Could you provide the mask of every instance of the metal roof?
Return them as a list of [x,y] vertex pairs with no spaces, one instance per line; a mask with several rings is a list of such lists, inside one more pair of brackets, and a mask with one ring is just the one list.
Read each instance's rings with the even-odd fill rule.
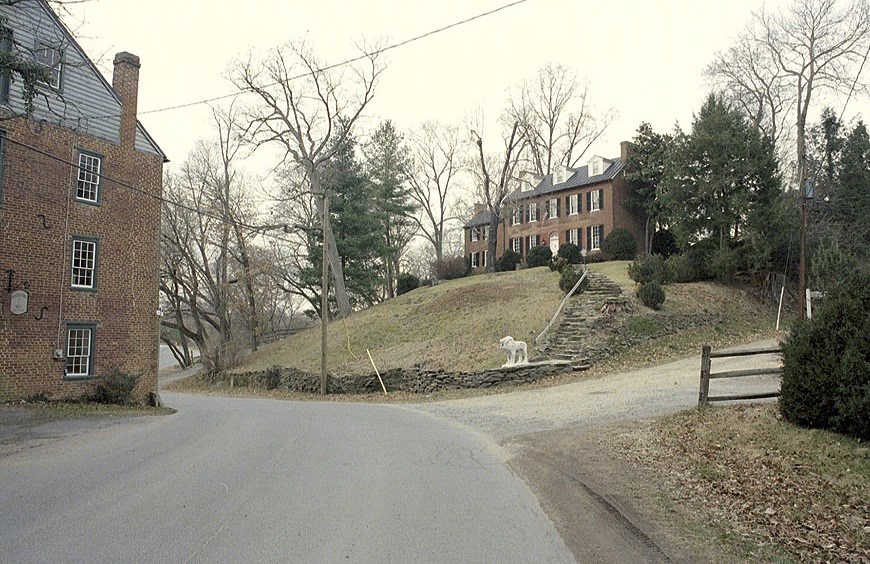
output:
[[465,224],[464,227],[475,227],[483,225],[488,225],[491,220],[491,214],[489,210],[484,210],[474,215],[474,217]]
[[624,169],[626,162],[620,158],[613,159],[605,159],[605,161],[610,163],[603,173],[590,177],[588,173],[588,165],[575,169],[574,173],[564,182],[554,186],[552,182],[552,174],[547,175],[533,190],[523,192],[517,189],[507,197],[508,201],[530,198],[569,189],[577,188],[610,180],[614,178],[618,173]]

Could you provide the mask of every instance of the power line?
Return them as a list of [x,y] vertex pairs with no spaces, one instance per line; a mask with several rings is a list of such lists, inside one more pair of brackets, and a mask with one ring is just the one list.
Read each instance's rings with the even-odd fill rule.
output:
[[[404,40],[370,52],[365,52],[358,56],[340,61],[317,69],[313,72],[320,73],[354,63],[407,45],[454,28],[497,13],[528,1],[529,0],[517,0],[493,9]],[[138,115],[153,114],[196,106],[236,97],[251,90],[240,91],[171,106],[138,112]],[[303,78],[314,73],[310,71],[290,77],[283,81],[279,81],[264,85],[264,89]],[[82,116],[89,119],[103,119],[120,117],[120,113],[95,116]]]
[[[286,229],[286,224],[263,226],[255,226],[239,221],[230,220],[217,215],[186,204],[181,202],[171,200],[119,180],[100,174],[100,178],[117,185],[165,204],[171,205],[214,220],[227,225],[236,226],[262,236],[271,238],[275,240],[289,244],[296,244],[293,241],[268,232],[268,230],[282,228]],[[26,143],[12,139],[5,135],[0,135],[0,139],[46,157],[73,168],[78,169],[78,165]]]
[[868,47],[858,71],[851,87],[848,95],[840,115],[839,119],[841,123],[847,106],[853,93],[865,64],[870,53],[870,44],[868,44]]

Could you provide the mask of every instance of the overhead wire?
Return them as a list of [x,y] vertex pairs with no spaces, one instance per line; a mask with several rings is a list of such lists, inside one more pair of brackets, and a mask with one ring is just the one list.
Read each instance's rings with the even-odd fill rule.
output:
[[[334,63],[278,81],[263,86],[267,88],[283,84],[309,76],[315,73],[320,73],[354,63],[410,44],[443,32],[494,14],[526,2],[530,0],[516,0],[495,8],[395,43]],[[237,97],[245,93],[251,92],[250,88],[240,91],[151,110],[139,111],[138,115],[152,114],[181,109]],[[118,118],[121,114],[108,114],[92,116],[82,116],[87,119],[99,119]]]

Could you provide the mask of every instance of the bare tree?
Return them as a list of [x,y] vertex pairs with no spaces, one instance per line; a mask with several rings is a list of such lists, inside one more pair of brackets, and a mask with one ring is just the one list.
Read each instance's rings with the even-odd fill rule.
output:
[[457,186],[457,177],[462,170],[459,133],[457,128],[435,122],[425,122],[410,138],[413,166],[407,174],[411,188],[410,196],[419,205],[419,215],[414,218],[424,238],[431,244],[436,261],[443,257],[446,225],[452,218],[449,212],[450,201]]
[[[504,153],[498,157],[491,155],[487,156],[481,134],[474,130],[470,131],[477,147],[479,160],[479,175],[481,196],[490,214],[488,249],[488,255],[494,259],[487,264],[487,271],[491,273],[494,269],[498,238],[498,228],[502,220],[502,213],[505,201],[511,190],[511,181],[514,177],[518,163],[518,155],[523,151],[523,140],[518,136],[519,122],[513,121],[509,136],[504,136]],[[496,176],[492,176],[490,171],[497,167]]]
[[786,83],[786,76],[771,52],[757,35],[755,30],[749,29],[742,34],[734,45],[724,52],[717,53],[715,59],[704,72],[728,102],[741,110],[761,132],[774,142],[775,147],[782,152],[787,149],[788,114],[795,104]]
[[282,164],[292,163],[303,171],[312,192],[317,198],[317,208],[324,222],[326,252],[334,283],[334,289],[340,317],[345,317],[351,313],[342,267],[329,219],[322,213],[327,195],[321,186],[321,174],[324,166],[343,144],[373,96],[376,83],[383,69],[376,51],[362,55],[362,66],[325,68],[305,42],[292,42],[280,48],[274,49],[266,59],[256,64],[250,61],[238,64],[233,72],[233,79],[239,90],[253,92],[258,98],[259,104],[248,111],[249,124],[247,140],[255,146],[276,145],[283,151]]
[[761,113],[760,122],[772,138],[776,139],[784,128],[778,124],[777,113],[793,107],[796,148],[796,161],[799,180],[806,176],[806,123],[812,103],[820,92],[850,93],[854,88],[861,89],[867,86],[859,82],[858,69],[866,59],[870,45],[870,3],[866,0],[794,0],[786,9],[771,13],[763,10],[753,14],[745,32],[736,46],[724,54],[720,54],[707,71],[726,86],[734,86],[747,101],[746,109],[754,120]]
[[518,135],[525,143],[525,156],[533,171],[540,175],[550,174],[556,166],[574,167],[590,147],[603,133],[615,117],[615,112],[611,109],[598,116],[590,104],[588,84],[579,81],[575,73],[560,65],[548,64],[539,70],[535,79],[524,82],[511,97],[509,113],[510,119],[518,123]]

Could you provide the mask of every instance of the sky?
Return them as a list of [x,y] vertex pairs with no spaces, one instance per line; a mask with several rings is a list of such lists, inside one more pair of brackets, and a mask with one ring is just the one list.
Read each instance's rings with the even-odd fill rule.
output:
[[[509,89],[530,78],[546,63],[563,64],[589,83],[589,98],[600,113],[612,107],[619,115],[589,153],[608,157],[619,156],[619,141],[632,139],[639,124],[646,120],[658,131],[669,131],[678,122],[686,131],[708,91],[702,72],[717,51],[728,49],[753,11],[762,8],[762,0],[711,2],[700,0],[527,0],[517,5],[385,53],[387,66],[362,127],[370,131],[388,117],[404,132],[430,119],[461,126],[471,114],[480,111],[493,123],[506,104]],[[356,45],[363,41],[398,42],[502,6],[512,0],[323,0],[304,2],[293,0],[148,0],[92,0],[70,6],[71,14],[64,19],[110,81],[112,56],[119,51],[129,51],[141,57],[139,104],[140,120],[171,159],[170,167],[181,165],[197,139],[211,137],[210,111],[206,104],[167,111],[156,110],[235,92],[225,75],[233,59],[262,56],[267,50],[295,38],[306,37],[324,62],[337,62],[359,54]],[[851,100],[845,114],[847,119],[859,112],[870,119],[870,101],[865,97]],[[783,5],[786,0],[768,0],[768,9]],[[864,69],[863,77],[870,80],[870,69]],[[257,166],[267,166],[262,157]]]

